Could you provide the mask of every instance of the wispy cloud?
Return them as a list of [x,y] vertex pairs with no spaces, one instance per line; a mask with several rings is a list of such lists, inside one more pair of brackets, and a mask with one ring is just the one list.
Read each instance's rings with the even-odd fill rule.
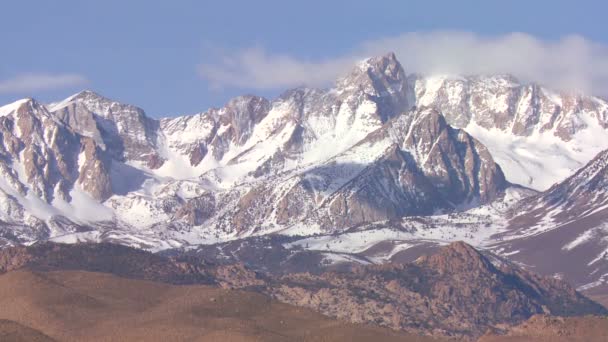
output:
[[204,63],[199,66],[198,70],[201,76],[209,80],[212,86],[217,87],[234,86],[238,87],[262,89],[288,87],[296,85],[320,85],[325,83],[334,76],[349,69],[355,59],[349,56],[321,61],[309,61],[298,59],[292,56],[277,54],[270,54],[260,47],[252,47],[230,54],[218,55],[219,63]]
[[46,90],[58,89],[86,84],[88,81],[84,76],[76,74],[59,74],[37,73],[26,73],[24,74],[20,74],[12,78],[0,80],[0,93],[29,93],[37,91]]
[[216,87],[243,87],[255,89],[282,88],[304,84],[313,86],[326,85],[347,71],[357,60],[394,51],[407,72],[427,74],[480,74],[509,73],[525,81],[536,81],[556,88],[576,90],[604,95],[608,94],[608,46],[587,39],[577,35],[570,35],[554,40],[544,40],[525,33],[514,33],[498,36],[482,36],[474,33],[458,31],[435,31],[431,32],[416,32],[364,42],[354,48],[350,54],[319,61],[304,60],[287,54],[274,54],[257,47],[218,56],[215,60],[205,62],[199,66],[198,73]]

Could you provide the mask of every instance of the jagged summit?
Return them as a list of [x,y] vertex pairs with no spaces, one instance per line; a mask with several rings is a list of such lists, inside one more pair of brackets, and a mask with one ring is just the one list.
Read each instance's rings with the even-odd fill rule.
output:
[[103,116],[107,116],[107,112],[111,110],[114,107],[130,108],[134,111],[144,113],[143,109],[137,107],[129,104],[124,104],[109,98],[94,91],[87,89],[74,94],[59,102],[48,105],[50,111],[56,111],[68,105],[77,103],[81,104],[91,111]]
[[96,92],[91,90],[86,89],[71,95],[61,101],[48,104],[49,111],[56,111],[62,109],[62,108],[77,102],[83,102],[85,101],[93,103],[96,102],[115,102],[111,100]]
[[74,94],[67,99],[73,99],[71,100],[78,99],[86,99],[86,98],[102,100],[109,100],[108,98],[94,91],[89,89],[86,89]]
[[404,71],[394,52],[389,52],[384,55],[372,57],[367,58],[358,63],[354,70],[359,69],[363,71],[368,71],[371,69],[375,72],[390,73],[390,71]]
[[14,113],[18,112],[25,113],[31,112],[34,110],[46,110],[41,103],[40,103],[35,99],[30,97],[14,101],[14,102],[0,107],[0,116],[5,116]]

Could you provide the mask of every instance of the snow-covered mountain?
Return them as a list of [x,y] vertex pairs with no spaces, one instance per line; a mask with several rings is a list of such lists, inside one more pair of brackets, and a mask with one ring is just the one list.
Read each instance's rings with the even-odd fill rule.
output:
[[459,78],[443,77],[416,78],[415,84],[417,105],[433,106],[443,113],[450,124],[464,129],[485,144],[505,172],[509,181],[538,190],[545,190],[553,184],[566,178],[589,161],[598,153],[608,147],[607,131],[608,123],[608,103],[600,98],[569,93],[559,93],[536,84],[523,84],[509,75],[496,75]]
[[595,152],[607,148],[608,103],[595,97],[554,92],[535,84],[522,84],[509,76],[428,77],[406,73],[392,53],[360,62],[330,89],[293,88],[272,101],[252,95],[236,97],[221,108],[214,108],[199,114],[161,119],[148,118],[142,109],[113,101],[88,90],[47,106],[29,98],[0,108],[0,151],[2,238],[6,244],[31,242],[38,239],[112,241],[153,249],[222,241],[239,237],[277,232],[307,235],[324,232],[339,232],[380,221],[458,212],[488,204],[512,190],[511,182],[542,190],[561,180],[592,158]]

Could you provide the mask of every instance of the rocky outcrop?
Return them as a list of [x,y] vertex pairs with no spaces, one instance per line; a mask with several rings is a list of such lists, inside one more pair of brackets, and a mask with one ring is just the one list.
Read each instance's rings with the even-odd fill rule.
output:
[[111,160],[107,158],[91,138],[82,137],[82,150],[79,156],[81,165],[79,171],[78,185],[95,199],[100,201],[104,201],[112,195],[111,181],[109,172]]
[[130,278],[163,281],[171,283],[215,283],[205,269],[187,263],[174,261],[140,250],[119,245],[103,243],[99,244],[84,244],[68,245],[49,243],[44,243],[26,247],[14,247],[0,250],[0,272],[2,273],[24,268],[42,271],[65,270],[79,270],[110,273],[119,276]]
[[241,146],[245,144],[251,135],[255,126],[267,115],[270,109],[270,102],[262,97],[252,96],[240,96],[229,101],[223,108],[210,110],[193,116],[180,117],[173,119],[164,119],[160,121],[160,128],[170,147],[188,156],[191,166],[198,166],[210,151],[215,159],[220,161],[232,146]]
[[[501,170],[485,147],[465,132],[448,126],[441,114],[431,109],[421,109],[404,115],[411,115],[415,119],[399,118],[388,124],[387,130],[392,139],[393,143],[380,159],[373,163],[329,201],[329,211],[349,221],[346,225],[390,219],[414,215],[428,215],[441,210],[452,210],[459,206],[469,206],[492,201],[507,185]],[[403,124],[405,120],[414,121],[408,126]]]
[[372,322],[395,329],[422,332],[438,336],[465,337],[471,338],[482,335],[487,329],[519,323],[538,313],[564,315],[605,314],[606,309],[582,296],[566,284],[556,279],[540,277],[514,267],[497,267],[481,254],[468,245],[458,242],[443,248],[436,254],[420,258],[414,264],[370,266],[357,267],[349,272],[328,272],[316,276],[308,274],[293,274],[284,276],[272,291],[273,296],[282,301],[315,309],[325,314],[356,322]]
[[188,200],[179,208],[175,214],[175,218],[184,221],[193,226],[201,225],[215,213],[215,208],[216,204],[214,196],[211,194],[204,194],[204,195],[194,198]]

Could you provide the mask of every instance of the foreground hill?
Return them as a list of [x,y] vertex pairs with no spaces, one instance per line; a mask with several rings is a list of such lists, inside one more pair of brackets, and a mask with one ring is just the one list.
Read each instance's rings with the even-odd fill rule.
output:
[[[72,288],[70,281],[81,279],[73,275],[86,271],[102,272],[132,278],[145,293],[147,284],[138,279],[179,284],[207,284],[215,299],[222,293],[242,293],[238,292],[221,292],[220,287],[226,290],[244,289],[259,293],[243,295],[247,298],[227,303],[225,309],[208,315],[224,317],[226,310],[247,310],[238,306],[251,298],[258,298],[253,306],[261,305],[270,298],[353,323],[380,325],[394,330],[442,338],[462,338],[470,340],[482,335],[489,329],[503,331],[510,326],[518,324],[537,314],[547,314],[563,316],[608,315],[606,309],[578,293],[566,283],[557,279],[535,275],[494,256],[484,256],[469,245],[458,242],[439,249],[433,254],[419,258],[413,263],[362,266],[357,265],[335,270],[316,269],[316,274],[292,269],[293,264],[287,264],[285,271],[267,272],[251,269],[244,264],[211,263],[197,254],[184,254],[167,257],[119,245],[105,244],[77,244],[69,245],[46,243],[25,247],[8,248],[0,251],[0,271],[8,272],[3,277],[10,279],[23,270],[32,270],[36,276]],[[128,300],[134,310],[163,298],[179,300],[180,292],[169,294],[168,285],[157,284],[150,287],[150,293],[134,298],[116,299],[116,305]],[[53,302],[55,308],[74,302],[83,310],[94,310],[107,304],[69,294]],[[86,277],[78,288],[87,293],[88,285],[108,296],[114,296],[112,282],[102,285],[110,277],[106,275],[89,282]],[[14,295],[7,295],[0,306],[14,304],[19,308],[26,308],[25,302],[13,303]],[[37,297],[37,291],[21,296],[25,299]],[[128,294],[129,282],[124,280],[124,292],[120,296]],[[10,288],[1,289],[2,293],[10,293]],[[200,295],[192,295],[191,300],[196,301]],[[17,321],[36,328],[27,321]],[[284,267],[279,262],[274,268]],[[155,316],[159,321],[167,318]],[[52,291],[45,288],[42,292]]]
[[115,340],[132,341],[136,340],[155,341],[275,341],[295,340],[302,341],[368,341],[372,339],[379,341],[431,341],[430,339],[393,332],[383,329],[340,322],[324,317],[309,310],[275,302],[262,295],[250,292],[227,290],[206,286],[178,286],[146,281],[120,278],[106,274],[77,271],[43,272],[33,272],[22,270],[0,275],[0,318],[17,322],[13,327],[0,321],[0,338],[4,332],[16,331],[15,340],[30,341],[45,341],[43,333],[59,341],[100,341]]
[[567,284],[557,279],[539,276],[498,259],[492,261],[465,243],[457,242],[440,249],[433,255],[420,257],[414,263],[376,265],[355,267],[349,272],[324,272],[318,275],[303,273],[290,274],[280,278],[279,283],[270,290],[274,297],[285,302],[317,309],[322,313],[356,322],[372,322],[398,330],[417,332],[421,331],[431,335],[464,338],[478,337],[489,329],[498,329],[521,322],[536,314],[548,314],[560,316],[577,316],[587,314],[608,314],[606,309],[579,294]]

